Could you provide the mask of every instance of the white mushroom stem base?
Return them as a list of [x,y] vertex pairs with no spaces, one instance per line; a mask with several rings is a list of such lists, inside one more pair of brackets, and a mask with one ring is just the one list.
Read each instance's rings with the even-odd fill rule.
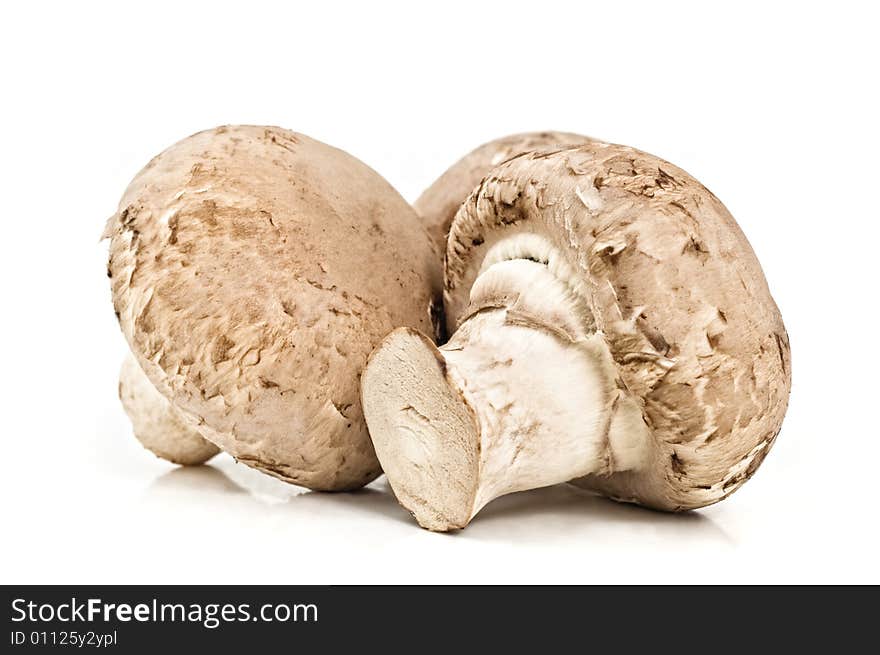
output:
[[[483,309],[466,320],[448,343],[438,349],[427,337],[407,328],[393,331],[374,352],[364,373],[362,390],[364,410],[377,455],[399,501],[427,529],[442,531],[464,527],[487,502],[504,494],[561,483],[593,473],[609,474],[638,467],[644,458],[646,432],[637,407],[621,401],[603,339],[596,335],[574,339],[522,312],[526,289],[512,306]],[[552,275],[540,263],[519,261],[516,265],[540,277]],[[482,277],[502,272],[509,282],[511,271],[493,271],[495,265]],[[512,261],[495,266],[512,269]],[[548,300],[545,290],[536,303]]]

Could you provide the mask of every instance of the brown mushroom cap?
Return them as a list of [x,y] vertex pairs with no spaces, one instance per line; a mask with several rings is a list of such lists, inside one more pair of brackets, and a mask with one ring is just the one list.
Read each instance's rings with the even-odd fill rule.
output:
[[445,251],[447,235],[455,215],[462,203],[490,170],[513,156],[532,150],[591,142],[590,137],[572,133],[551,131],[542,131],[509,135],[483,144],[464,156],[443,173],[417,200],[414,206],[441,252]]
[[229,126],[197,133],[158,155],[134,178],[106,229],[111,240],[109,266],[114,306],[133,353],[153,384],[174,406],[195,419],[202,434],[241,461],[287,481],[315,489],[338,490],[357,488],[375,478],[380,471],[362,416],[358,390],[360,372],[373,346],[392,328],[407,325],[432,334],[430,313],[437,259],[414,211],[381,176],[350,155],[300,134],[273,127]]
[[119,396],[124,409],[132,424],[134,433],[143,446],[161,458],[180,465],[200,465],[219,453],[219,448],[202,437],[187,418],[159,393],[143,372],[133,355],[129,354],[124,361],[119,375]]
[[791,364],[787,334],[756,257],[733,218],[715,196],[684,171],[656,157],[628,147],[592,142],[578,146],[514,157],[493,170],[460,208],[449,234],[444,298],[449,332],[480,309],[469,295],[488,250],[502,239],[521,233],[539,235],[563,255],[592,311],[595,329],[604,339],[614,361],[619,389],[637,401],[650,432],[652,456],[648,465],[637,470],[591,474],[575,483],[616,499],[668,510],[694,509],[723,499],[742,485],[762,462],[780,429],[789,396]]

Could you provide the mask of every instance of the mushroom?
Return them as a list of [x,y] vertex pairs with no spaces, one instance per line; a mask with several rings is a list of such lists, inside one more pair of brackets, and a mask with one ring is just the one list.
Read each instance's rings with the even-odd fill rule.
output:
[[414,205],[439,251],[443,253],[446,248],[446,238],[455,215],[464,200],[490,170],[510,158],[524,152],[537,149],[545,149],[562,145],[577,145],[593,141],[590,137],[572,133],[551,131],[542,131],[510,135],[482,144],[459,160],[441,175],[416,201]]
[[220,452],[217,446],[203,438],[193,426],[191,421],[172,405],[153,385],[143,372],[133,355],[129,355],[124,359],[119,378],[119,396],[124,409],[132,424],[135,435],[142,445],[159,457],[179,465],[197,465],[202,464]]
[[[322,490],[352,490],[373,480],[381,472],[364,423],[359,397],[359,376],[369,353],[385,334],[400,325],[431,333],[435,290],[439,285],[438,258],[414,211],[382,177],[349,154],[297,133],[273,127],[229,126],[201,132],[179,142],[152,160],[132,181],[104,233],[111,239],[108,269],[116,315],[137,362],[155,388],[196,432],[243,462],[288,482]],[[153,447],[154,451],[173,460],[172,449]]]
[[453,221],[446,252],[444,303],[451,340],[437,349],[429,337],[410,328],[395,329],[372,354],[362,377],[363,406],[376,452],[397,498],[424,528],[441,531],[464,527],[485,504],[503,494],[570,481],[611,498],[668,511],[688,510],[721,501],[741,486],[759,467],[779,432],[789,395],[791,366],[788,337],[754,252],[730,214],[716,197],[684,171],[656,157],[628,147],[592,141],[578,146],[521,154],[494,168],[464,202]]

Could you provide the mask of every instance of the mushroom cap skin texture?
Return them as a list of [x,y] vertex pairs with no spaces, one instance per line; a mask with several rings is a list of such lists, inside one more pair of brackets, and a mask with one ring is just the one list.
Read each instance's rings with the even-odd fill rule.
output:
[[593,140],[589,137],[573,133],[552,131],[541,131],[509,135],[483,144],[464,156],[443,173],[433,184],[424,191],[413,205],[422,219],[431,236],[441,253],[445,252],[447,235],[458,209],[471,192],[491,169],[512,157],[527,151],[563,145],[587,143]]
[[381,473],[363,419],[359,397],[359,375],[370,351],[390,329],[405,325],[431,334],[431,309],[439,286],[436,254],[414,211],[380,175],[349,154],[305,136],[276,127],[225,126],[191,135],[154,158],[131,182],[104,234],[111,239],[108,268],[114,306],[123,332],[140,365],[154,385],[182,414],[193,417],[201,434],[240,461],[289,482],[319,490],[350,490],[366,484]]
[[[689,510],[718,502],[737,490],[759,467],[780,430],[790,391],[791,360],[787,334],[755,254],[731,215],[716,197],[686,172],[656,157],[628,147],[595,142],[519,155],[492,169],[459,209],[450,231],[446,256],[444,306],[451,341],[439,348],[409,330],[396,330],[375,350],[363,375],[362,397],[377,453],[397,497],[424,527],[435,530],[462,528],[487,501],[503,493],[568,481],[614,499],[669,511]],[[433,470],[418,458],[439,462]],[[454,416],[439,428],[439,416]]]
[[142,445],[159,457],[183,466],[203,464],[221,451],[218,447],[205,439],[192,427],[191,423],[163,395],[159,393],[141,369],[134,356],[129,354],[124,360],[119,377],[119,396],[124,409],[132,424],[134,433]]

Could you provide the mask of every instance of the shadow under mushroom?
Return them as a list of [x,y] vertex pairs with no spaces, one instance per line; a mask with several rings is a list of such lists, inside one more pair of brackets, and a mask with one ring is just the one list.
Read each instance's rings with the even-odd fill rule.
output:
[[[563,484],[504,496],[491,502],[467,530],[448,533],[447,537],[482,541],[551,543],[555,540],[607,540],[612,536],[636,540],[649,535],[690,540],[704,540],[730,545],[735,541],[711,518],[700,512],[670,514],[611,501],[570,485]],[[249,515],[269,515],[291,511],[295,520],[317,515],[345,520],[353,514],[377,516],[386,521],[392,519],[396,528],[413,525],[407,511],[398,504],[385,477],[358,491],[341,493],[314,492],[281,482],[240,465],[227,458],[220,458],[208,465],[175,468],[158,478],[149,489],[148,494],[156,499],[181,498],[191,495],[201,500],[213,496],[227,505],[232,502]]]

